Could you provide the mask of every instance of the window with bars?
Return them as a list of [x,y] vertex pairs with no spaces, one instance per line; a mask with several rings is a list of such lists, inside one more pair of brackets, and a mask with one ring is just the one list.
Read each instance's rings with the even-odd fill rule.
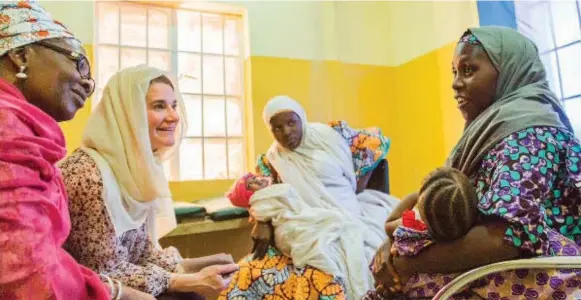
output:
[[184,101],[188,122],[186,136],[178,152],[165,166],[169,179],[174,181],[236,179],[244,173],[246,159],[244,133],[243,52],[243,16],[225,12],[211,12],[173,8],[130,2],[116,2],[104,1],[96,3],[97,17],[95,50],[96,54],[96,96],[93,103],[97,103],[104,87],[111,76],[121,69],[140,64],[146,64],[168,71],[178,82]]
[[551,88],[562,101],[565,108],[575,129],[577,135],[581,135],[581,4],[579,0],[575,1],[515,1],[515,7],[518,30],[533,40],[537,45],[543,62],[547,71],[547,75]]

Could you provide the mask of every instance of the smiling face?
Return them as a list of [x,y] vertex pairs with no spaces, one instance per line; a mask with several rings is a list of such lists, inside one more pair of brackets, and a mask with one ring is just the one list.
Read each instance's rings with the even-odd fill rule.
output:
[[87,74],[81,75],[76,61],[71,57],[70,53],[64,54],[49,47],[54,46],[64,51],[75,52],[86,58],[86,53],[81,44],[76,39],[54,38],[41,41],[45,46],[38,44],[33,44],[12,50],[6,55],[6,62],[10,62],[11,73],[15,74],[20,71],[20,66],[25,66],[26,80],[16,80],[15,86],[18,86],[27,100],[57,121],[66,121],[72,119],[77,111],[83,106],[93,90],[95,84],[90,77],[90,68],[87,63],[80,68]]
[[177,110],[177,102],[174,90],[172,86],[166,83],[153,81],[150,85],[146,96],[147,106],[147,112],[149,127],[149,133],[152,149],[154,152],[159,149],[174,146],[176,137],[176,131],[180,118]]
[[295,112],[289,111],[284,111],[274,115],[270,120],[271,130],[277,142],[284,148],[290,150],[295,150],[300,144],[302,139],[303,131],[302,127],[303,125],[299,116]]
[[454,78],[452,87],[454,91],[458,106],[467,124],[471,123],[474,119],[494,102],[497,87],[498,73],[482,46],[466,43],[459,43],[456,47],[452,63],[452,67]]

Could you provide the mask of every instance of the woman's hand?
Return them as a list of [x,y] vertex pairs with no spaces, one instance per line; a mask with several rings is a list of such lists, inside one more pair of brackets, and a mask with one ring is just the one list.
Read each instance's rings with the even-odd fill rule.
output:
[[193,291],[203,296],[208,297],[214,297],[218,295],[225,289],[228,287],[232,278],[232,274],[239,269],[238,265],[234,264],[230,264],[228,265],[217,265],[208,267],[203,269],[199,272],[194,274],[197,278],[196,279],[197,283]]
[[390,241],[386,240],[377,251],[373,261],[372,270],[374,278],[376,282],[377,293],[394,295],[401,291],[401,286],[400,279],[395,270],[392,263],[392,246]]
[[251,236],[254,242],[253,247],[251,251],[254,255],[253,259],[262,259],[267,253],[269,247],[274,245],[274,228],[270,222],[264,222],[258,221],[255,225],[252,231]]
[[170,280],[169,291],[174,292],[194,292],[206,297],[215,297],[220,294],[220,292],[227,288],[230,283],[233,273],[239,269],[238,265],[234,264],[230,264],[226,265],[216,265],[207,267],[196,273],[190,274],[172,274]]
[[188,259],[184,259],[181,265],[184,271],[179,273],[194,273],[199,271],[206,267],[214,265],[220,265],[233,264],[234,262],[232,255],[223,253],[202,257]]
[[155,300],[156,298],[150,294],[142,292],[138,290],[124,286],[123,288],[122,286],[122,295],[120,299],[123,300]]

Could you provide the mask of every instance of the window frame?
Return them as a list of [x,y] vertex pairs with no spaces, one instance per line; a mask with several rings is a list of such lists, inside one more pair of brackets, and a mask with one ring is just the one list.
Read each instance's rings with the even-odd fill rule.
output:
[[[576,105],[581,104],[581,92],[573,95],[566,95],[563,82],[563,75],[562,71],[564,62],[559,52],[564,49],[581,45],[581,35],[574,40],[563,45],[558,46],[556,33],[556,29],[554,17],[554,5],[552,1],[543,0],[541,1],[519,3],[524,10],[525,15],[537,6],[541,5],[545,5],[548,10],[546,14],[548,15],[549,33],[548,41],[552,44],[544,51],[538,53],[541,58],[548,56],[548,65],[543,61],[547,76],[548,81],[551,75],[556,82],[554,82],[555,94],[567,111],[568,105]],[[581,0],[575,0],[577,19],[577,23],[581,34]],[[517,30],[523,32],[525,27],[529,27],[535,31],[542,26],[536,26],[529,24],[524,24],[523,28],[519,25],[517,25]],[[578,135],[581,134],[581,127],[577,124],[578,128],[574,128]],[[570,115],[571,121],[575,118],[579,119],[581,116],[575,116]],[[518,12],[516,15],[518,21]],[[579,58],[581,61],[581,54]],[[522,24],[519,22],[516,24]],[[538,43],[540,41],[534,41]]]
[[[561,69],[561,63],[560,63],[558,51],[568,47],[576,45],[581,43],[581,37],[577,40],[560,46],[556,46],[557,44],[555,32],[555,28],[553,16],[553,6],[551,5],[551,1],[543,1],[550,4],[548,5],[549,9],[549,21],[551,33],[551,40],[554,47],[539,54],[540,56],[548,54],[553,53],[555,54],[556,64],[556,69],[559,76],[558,87],[561,95],[558,99],[564,103],[569,100],[581,97],[581,93],[570,96],[565,97]],[[580,2],[577,0],[573,2],[575,2],[577,10],[577,19],[580,30],[581,30],[581,9]]]
[[[249,53],[246,29],[247,23],[247,14],[244,8],[228,4],[199,2],[178,4],[159,1],[116,1],[96,0],[95,4],[94,49],[94,59],[93,63],[96,85],[95,95],[101,96],[107,82],[100,83],[101,74],[99,63],[100,47],[115,47],[117,51],[117,70],[121,70],[122,62],[122,49],[137,49],[145,51],[145,63],[149,65],[150,61],[149,51],[164,51],[170,54],[169,73],[178,83],[180,78],[178,61],[179,53],[199,55],[200,69],[200,93],[181,92],[182,96],[192,95],[201,97],[201,136],[188,136],[185,131],[182,143],[188,140],[196,140],[201,141],[201,150],[202,178],[190,179],[182,179],[182,168],[188,168],[180,163],[180,157],[184,155],[181,146],[168,161],[166,167],[170,171],[166,173],[170,182],[231,180],[235,179],[241,174],[231,174],[230,155],[230,141],[238,141],[241,145],[241,158],[240,173],[244,174],[248,168],[249,156],[247,118],[247,85],[248,79],[245,70],[245,62]],[[144,46],[133,46],[123,44],[121,34],[122,6],[140,7],[145,9],[146,13]],[[177,14],[179,10],[200,13],[200,51],[182,50],[178,48],[178,19]],[[206,135],[204,131],[204,97],[215,97],[224,98],[224,136],[216,136]],[[225,149],[225,177],[215,178],[206,178],[206,168],[205,141],[220,139],[224,141]],[[169,10],[168,35],[168,49],[149,46],[150,30],[149,26],[150,16],[150,9]],[[204,93],[203,80],[204,56],[222,57],[222,76],[223,94]],[[203,46],[204,34],[204,14],[220,15],[222,27],[222,50],[220,54],[204,52]],[[118,20],[118,38],[117,43],[100,42],[101,12],[101,4],[117,6]],[[241,135],[231,135],[228,131],[228,101],[233,98],[238,101],[241,125]],[[236,94],[228,93],[227,89],[228,81],[226,76],[227,70],[226,62],[227,58],[234,58],[238,69],[239,89]],[[235,19],[235,29],[238,45],[238,54],[226,54],[226,19]],[[91,111],[95,108],[100,99],[94,98],[91,105]]]

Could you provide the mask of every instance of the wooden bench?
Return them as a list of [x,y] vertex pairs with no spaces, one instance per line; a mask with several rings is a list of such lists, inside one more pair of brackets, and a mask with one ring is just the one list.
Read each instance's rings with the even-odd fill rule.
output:
[[[197,220],[187,221],[179,224],[177,228],[159,240],[162,247],[173,246],[179,250],[183,257],[196,257],[220,253],[231,253],[236,261],[247,255],[251,249],[252,243],[250,236],[252,228],[246,217],[222,221],[215,221],[211,220],[206,217]],[[387,160],[382,160],[371,174],[367,187],[371,189],[389,193],[390,189],[389,182],[389,165]],[[195,205],[206,207],[206,213],[212,213],[222,209],[233,207],[226,198],[222,197],[195,202]]]
[[[196,257],[220,253],[230,253],[236,261],[248,254],[251,249],[252,243],[250,236],[252,228],[248,221],[247,217],[221,221],[214,221],[207,217],[194,220],[186,220],[179,224],[177,228],[160,239],[160,243],[163,247],[174,246],[179,250],[183,257]],[[195,204],[206,208],[206,213],[212,213],[219,210],[232,207],[226,198],[217,198],[196,202]]]

